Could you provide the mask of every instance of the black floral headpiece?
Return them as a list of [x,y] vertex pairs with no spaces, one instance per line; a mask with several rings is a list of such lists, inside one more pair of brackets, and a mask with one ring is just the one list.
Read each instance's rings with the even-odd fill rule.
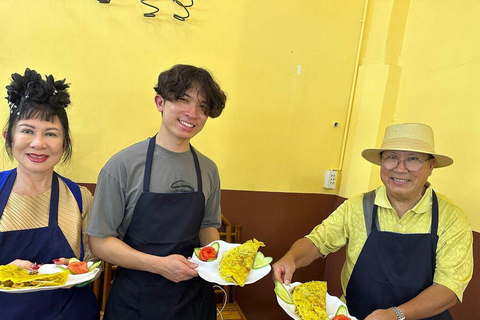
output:
[[45,80],[34,70],[27,68],[23,76],[17,73],[12,74],[12,82],[6,87],[8,104],[10,109],[10,113],[16,112],[16,115],[20,115],[22,112],[24,102],[29,101],[40,104],[47,104],[54,108],[65,108],[70,102],[69,94],[66,89],[70,86],[65,83],[66,79],[55,81],[52,75],[46,76]]

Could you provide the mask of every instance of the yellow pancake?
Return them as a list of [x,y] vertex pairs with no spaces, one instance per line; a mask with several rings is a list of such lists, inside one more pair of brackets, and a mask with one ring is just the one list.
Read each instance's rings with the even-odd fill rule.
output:
[[326,303],[327,283],[322,281],[310,281],[302,284],[294,288],[292,297],[296,308],[296,312],[302,320],[324,320],[329,319],[326,313]]
[[0,289],[12,289],[31,288],[47,286],[56,286],[65,284],[67,280],[69,274],[68,270],[52,274],[29,274],[25,269],[18,267],[14,265],[5,265],[0,267]]
[[255,255],[261,246],[265,246],[263,242],[258,241],[255,239],[247,241],[239,246],[231,249],[226,252],[220,263],[219,273],[222,278],[228,282],[232,282],[240,286],[244,286],[245,280],[251,269]]

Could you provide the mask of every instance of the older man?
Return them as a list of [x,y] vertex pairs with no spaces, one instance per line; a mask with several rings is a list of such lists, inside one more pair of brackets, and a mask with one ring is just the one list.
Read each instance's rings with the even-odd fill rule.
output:
[[307,236],[296,241],[288,252],[273,266],[275,279],[289,285],[295,270],[346,246],[347,256],[341,275],[344,298],[351,314],[360,319],[373,319],[410,320],[430,318],[435,319],[451,319],[448,309],[462,299],[463,293],[473,274],[473,238],[470,225],[462,210],[445,197],[435,193],[427,180],[434,168],[449,166],[454,162],[450,157],[435,153],[432,128],[424,124],[407,123],[389,126],[386,130],[381,149],[366,149],[361,154],[366,160],[381,166],[382,186],[371,192],[353,197],[345,202]]

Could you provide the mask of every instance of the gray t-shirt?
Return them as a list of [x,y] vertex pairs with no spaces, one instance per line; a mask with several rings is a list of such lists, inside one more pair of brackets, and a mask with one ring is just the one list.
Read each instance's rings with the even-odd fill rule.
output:
[[[116,236],[117,232],[123,238],[130,222],[138,199],[142,192],[147,149],[149,138],[131,146],[114,155],[105,165],[99,175],[95,191],[93,207],[86,234],[98,237]],[[191,151],[174,153],[156,144],[153,159],[150,187],[150,192],[161,193],[189,192],[198,190],[194,159]],[[212,227],[219,228],[221,224],[220,197],[220,181],[217,167],[214,162],[195,149],[200,164],[205,202],[205,215],[202,222],[201,228]]]

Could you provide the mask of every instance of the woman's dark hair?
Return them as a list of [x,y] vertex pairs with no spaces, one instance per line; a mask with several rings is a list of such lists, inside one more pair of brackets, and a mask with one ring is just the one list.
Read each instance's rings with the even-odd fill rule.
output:
[[23,76],[17,73],[12,74],[12,82],[6,87],[8,104],[10,109],[10,115],[5,127],[6,134],[5,139],[5,146],[8,156],[13,159],[12,148],[12,131],[14,126],[19,120],[32,119],[54,122],[57,116],[63,128],[64,136],[64,147],[63,162],[67,161],[71,158],[72,152],[72,146],[70,136],[68,119],[65,108],[70,104],[70,97],[67,89],[69,85],[65,83],[65,79],[55,81],[53,75],[45,76],[45,80],[34,70],[27,68]]
[[169,70],[160,73],[157,84],[154,88],[155,90],[160,96],[169,101],[174,101],[185,95],[186,91],[193,87],[198,86],[199,91],[204,95],[207,102],[207,108],[205,112],[208,117],[214,118],[218,117],[224,109],[226,100],[226,94],[221,90],[219,85],[215,81],[210,73],[204,69],[189,65],[175,65]]

